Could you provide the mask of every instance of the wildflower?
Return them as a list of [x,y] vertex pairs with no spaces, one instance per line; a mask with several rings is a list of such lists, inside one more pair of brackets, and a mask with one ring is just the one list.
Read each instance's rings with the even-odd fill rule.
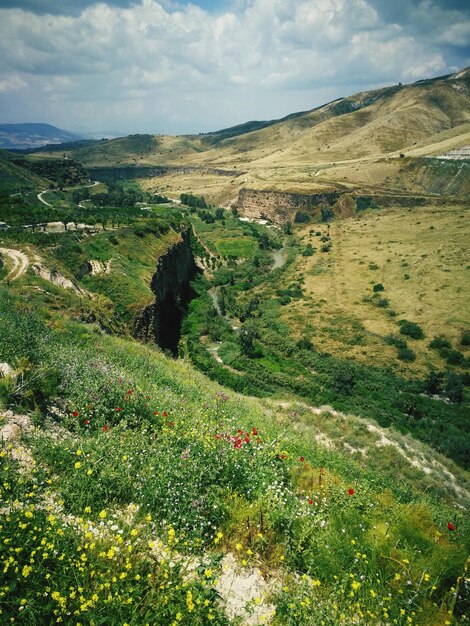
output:
[[455,527],[453,523],[449,522],[448,522],[447,526],[450,531],[454,531],[455,529]]
[[77,461],[74,465],[75,469],[79,469],[81,466],[81,462]]
[[120,412],[122,409],[122,408],[118,406],[117,408],[116,406],[116,412]]
[[89,421],[88,419],[84,421],[85,425],[89,425],[90,423],[90,419]]
[[101,510],[99,514],[99,516],[101,519],[105,519],[106,517],[106,512],[105,510]]
[[348,489],[348,493],[350,496],[355,494],[355,490],[353,488],[349,488],[351,489]]
[[104,432],[108,431],[109,427],[105,424],[102,428],[103,433]]
[[252,430],[252,434],[255,436],[259,435],[258,434],[257,428],[254,427]]
[[309,499],[308,502],[309,505],[313,505],[314,501],[311,499]]
[[127,391],[128,396],[129,395],[131,395],[135,392],[131,389]]
[[305,461],[305,459],[302,455],[299,459],[301,463],[304,463]]
[[87,475],[90,476],[92,475],[93,471],[92,469],[88,469],[87,471]]
[[167,417],[167,413],[165,410],[163,413],[164,418],[165,417]]
[[79,414],[78,411],[75,411],[72,413],[73,417],[78,417]]

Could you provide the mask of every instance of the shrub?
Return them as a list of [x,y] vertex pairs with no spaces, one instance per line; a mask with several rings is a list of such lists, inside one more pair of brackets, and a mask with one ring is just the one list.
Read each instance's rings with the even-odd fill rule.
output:
[[435,336],[429,344],[429,348],[440,350],[444,348],[449,349],[452,347],[450,341],[444,337],[440,336]]
[[461,337],[460,344],[463,346],[469,346],[470,344],[470,330],[464,330]]
[[400,360],[410,362],[414,361],[416,358],[416,356],[413,350],[407,347],[405,348],[399,348],[398,351],[397,355]]
[[307,244],[307,245],[303,251],[302,250],[302,255],[306,257],[308,256],[312,256],[314,253],[314,249],[311,244]]
[[408,344],[406,343],[406,339],[402,339],[404,338],[397,335],[386,335],[385,340],[389,345],[394,346],[397,348],[407,348]]
[[445,387],[445,392],[448,398],[453,402],[459,403],[462,402],[464,395],[464,389],[463,378],[458,374],[452,372],[448,375]]
[[384,284],[378,283],[373,286],[373,292],[375,293],[384,291],[385,289],[383,285]]
[[424,332],[420,326],[416,323],[405,320],[401,320],[399,323],[400,327],[400,333],[407,336],[411,337],[414,339],[423,339],[425,336]]
[[465,359],[464,355],[460,352],[456,350],[446,348],[442,348],[439,352],[440,356],[446,360],[450,365],[462,365],[465,363]]
[[381,308],[387,308],[389,305],[389,300],[386,298],[380,298],[377,302],[377,306]]

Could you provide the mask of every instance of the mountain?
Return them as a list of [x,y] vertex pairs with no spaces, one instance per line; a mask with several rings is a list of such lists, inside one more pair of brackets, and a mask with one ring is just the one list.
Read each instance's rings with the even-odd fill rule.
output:
[[41,123],[21,123],[19,124],[0,124],[0,148],[7,149],[28,149],[41,147],[48,144],[59,144],[84,138],[81,135],[60,129],[52,125]]
[[[150,188],[175,195],[184,192],[203,193],[213,202],[226,205],[236,200],[242,188],[310,193],[326,187],[341,188],[347,187],[358,188],[364,192],[386,189],[435,192],[434,175],[442,181],[436,187],[445,190],[445,182],[457,175],[451,188],[458,196],[466,193],[464,170],[453,170],[453,161],[442,170],[439,163],[428,173],[428,157],[445,155],[449,152],[470,145],[470,68],[454,74],[405,85],[400,84],[362,92],[331,102],[306,112],[294,113],[278,120],[254,121],[201,135],[167,136],[138,135],[94,142],[82,142],[57,149],[89,167],[169,166],[168,173],[145,183]],[[413,160],[427,158],[419,167],[420,175],[416,176],[417,166]],[[134,177],[149,178],[136,168]],[[55,150],[52,146],[48,151],[52,156]]]

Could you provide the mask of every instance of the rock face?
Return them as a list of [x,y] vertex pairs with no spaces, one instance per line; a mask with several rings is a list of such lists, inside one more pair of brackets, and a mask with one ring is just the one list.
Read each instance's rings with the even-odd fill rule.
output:
[[169,248],[167,252],[158,259],[156,269],[152,279],[151,288],[155,296],[155,301],[143,309],[136,318],[134,326],[134,335],[138,338],[150,341],[154,341],[163,349],[169,350],[176,355],[182,320],[187,304],[192,296],[190,282],[194,275],[196,268],[191,246],[191,233],[189,229],[181,232],[181,240]]
[[255,219],[267,219],[277,223],[284,223],[288,221],[295,221],[297,215],[304,212],[312,216],[317,215],[322,207],[332,207],[338,200],[341,194],[340,192],[334,191],[312,194],[303,194],[272,191],[261,191],[246,189],[241,189],[239,193],[238,204],[239,213],[245,216]]

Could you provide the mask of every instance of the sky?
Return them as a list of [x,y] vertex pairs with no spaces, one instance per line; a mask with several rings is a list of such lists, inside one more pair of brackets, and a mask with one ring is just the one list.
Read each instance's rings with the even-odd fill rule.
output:
[[0,123],[45,122],[69,130],[95,135],[142,133],[194,133],[211,131],[252,120],[274,119],[368,89],[452,73],[470,65],[470,0],[192,0],[103,0],[0,0]]

